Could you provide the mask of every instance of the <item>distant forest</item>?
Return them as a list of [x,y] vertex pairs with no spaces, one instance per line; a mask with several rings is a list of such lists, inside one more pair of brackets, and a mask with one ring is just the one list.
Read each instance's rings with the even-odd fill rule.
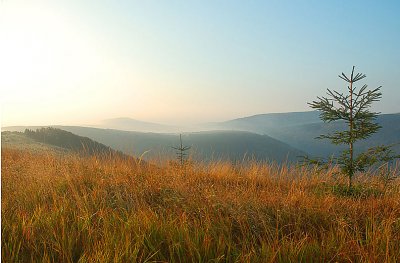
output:
[[96,142],[89,138],[76,135],[70,132],[55,128],[49,127],[37,129],[35,130],[25,129],[24,134],[28,137],[38,142],[52,145],[67,149],[85,155],[108,155],[112,154],[125,155],[121,152],[118,152],[111,148],[103,144]]

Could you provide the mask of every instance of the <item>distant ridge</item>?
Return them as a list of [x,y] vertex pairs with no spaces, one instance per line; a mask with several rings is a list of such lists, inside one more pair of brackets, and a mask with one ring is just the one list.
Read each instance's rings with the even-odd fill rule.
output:
[[[241,160],[244,156],[253,157],[258,160],[267,160],[280,162],[285,161],[296,161],[298,155],[304,155],[305,153],[269,136],[239,131],[209,131],[203,132],[184,133],[182,137],[185,145],[192,146],[191,152],[193,157],[198,160],[202,160],[206,161],[214,159],[225,160]],[[161,157],[168,158],[175,158],[175,152],[171,147],[179,144],[179,134],[132,132],[106,129],[86,128],[76,127],[61,127],[64,129],[80,135],[89,137],[104,144],[128,154],[139,156],[146,152],[144,157],[148,159]]]
[[253,132],[261,134],[266,134],[270,135],[270,130],[278,130],[287,127],[312,123],[317,123],[321,122],[319,119],[319,113],[316,111],[309,111],[307,112],[297,112],[277,113],[259,114],[230,120],[223,122],[218,122],[210,125],[210,127],[219,129],[223,129],[240,130]]
[[[192,147],[190,153],[192,158],[201,161],[211,161],[215,160],[232,161],[241,161],[245,159],[254,159],[259,161],[292,162],[296,162],[299,155],[305,155],[305,153],[267,135],[263,135],[242,131],[210,131],[202,132],[184,133],[182,137],[184,144]],[[59,128],[71,132],[80,136],[84,136],[130,155],[141,156],[146,159],[162,158],[175,159],[176,153],[171,146],[177,146],[179,142],[179,138],[178,134],[166,133],[149,133],[85,127],[73,126],[56,126]],[[22,127],[14,127],[14,129],[22,130]]]
[[[274,138],[284,142],[296,148],[304,151],[316,156],[328,156],[334,154],[338,154],[342,148],[341,146],[333,145],[327,140],[317,140],[315,138],[322,134],[327,134],[337,130],[345,130],[347,126],[342,122],[338,122],[324,123],[320,120],[318,111],[310,111],[306,112],[280,113],[262,114],[240,118],[224,122],[218,123],[214,126],[220,129],[226,129],[247,131],[262,134],[266,134]],[[361,141],[356,144],[356,148],[360,150],[364,150],[372,146],[383,144],[394,144],[394,150],[400,153],[400,113],[395,113],[391,114],[379,114],[376,121],[383,127],[378,132],[365,140]]]
[[161,124],[149,122],[142,121],[130,118],[122,117],[120,118],[114,118],[103,120],[101,124],[95,126],[95,127],[112,129],[129,131],[152,132],[174,132],[179,130],[179,127],[172,126]]
[[[342,148],[332,144],[328,141],[315,139],[318,135],[330,133],[334,131],[346,129],[344,123],[323,123],[319,118],[319,112],[314,111],[296,112],[261,114],[229,120],[224,122],[215,122],[197,126],[196,130],[185,133],[186,143],[191,143],[189,139],[199,137],[206,138],[207,132],[198,133],[198,131],[207,131],[223,141],[224,137],[220,135],[222,130],[226,132],[225,136],[232,135],[230,143],[233,147],[220,148],[221,152],[232,151],[238,144],[242,143],[244,134],[236,133],[235,138],[232,134],[236,132],[250,132],[252,139],[241,147],[240,154],[244,154],[252,151],[257,153],[260,158],[270,159],[276,157],[273,153],[262,152],[256,141],[260,139],[259,144],[263,144],[267,140],[271,143],[273,139],[285,145],[289,152],[299,152],[317,156],[327,156],[338,153]],[[169,129],[174,126],[162,125],[134,120],[127,118],[117,118],[110,122],[115,124],[104,126],[110,130],[72,126],[55,126],[62,129],[68,130],[79,135],[85,136],[126,153],[139,155],[150,150],[146,155],[150,157],[153,152],[166,152],[171,155],[171,146],[175,145],[178,131],[159,132],[155,128]],[[391,114],[380,114],[376,120],[383,128],[366,140],[359,142],[356,146],[359,151],[370,147],[382,144],[394,144],[394,150],[400,154],[400,112]],[[129,123],[137,125],[146,124],[140,129],[147,132],[136,132],[116,129],[123,124]],[[2,130],[21,131],[30,127],[15,126],[13,127],[3,127]],[[202,153],[206,156],[204,148],[212,148],[203,141],[200,148]],[[210,141],[215,137],[211,136],[206,139]],[[233,157],[225,154],[223,155],[228,158]],[[255,135],[261,135],[267,137],[259,137]],[[136,130],[140,130],[138,126]]]
[[319,119],[319,115],[318,111],[304,111],[300,112],[286,112],[268,113],[258,114],[247,116],[237,118],[226,121],[227,122],[237,121],[244,120],[255,120],[259,119],[260,120],[275,120],[275,121],[279,120],[284,119],[284,122],[290,122],[291,126],[293,124],[299,123],[312,122],[316,122],[320,121]]

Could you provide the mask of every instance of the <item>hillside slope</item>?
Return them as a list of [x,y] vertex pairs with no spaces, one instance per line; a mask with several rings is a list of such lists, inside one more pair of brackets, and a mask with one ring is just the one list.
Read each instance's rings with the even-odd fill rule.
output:
[[253,132],[261,134],[266,134],[270,135],[271,131],[275,131],[277,132],[284,128],[292,127],[292,126],[316,123],[320,122],[319,115],[317,111],[310,111],[308,112],[300,112],[278,113],[261,114],[240,118],[229,120],[224,122],[220,122],[209,124],[209,128],[222,129],[241,130],[246,131]]
[[[209,125],[207,129],[218,129],[226,131],[191,132],[184,135],[184,144],[192,147],[192,152],[197,159],[209,160],[215,158],[234,160],[241,160],[243,156],[254,157],[259,160],[276,160],[280,162],[284,160],[294,161],[298,160],[296,156],[308,154],[315,156],[325,157],[338,154],[343,146],[332,145],[329,141],[314,139],[320,135],[331,133],[337,130],[347,129],[344,123],[323,123],[320,119],[317,111],[306,112],[262,114]],[[92,128],[73,126],[56,126],[79,135],[85,136],[128,154],[133,154],[139,156],[145,152],[145,158],[153,158],[163,156],[173,159],[174,153],[171,147],[178,144],[179,136],[176,134],[132,132],[116,130]],[[373,146],[385,144],[394,144],[393,149],[400,154],[400,114],[382,114],[378,116],[377,121],[383,128],[366,140],[355,143],[356,150],[361,151]],[[4,130],[25,130],[26,127],[5,127]]]
[[313,171],[292,167],[253,163],[243,166],[220,162],[189,167],[183,175],[180,169],[168,164],[162,169],[149,165],[139,167],[124,159],[112,158],[100,162],[95,158],[78,158],[74,155],[59,159],[48,153],[32,154],[22,151],[6,149],[2,152],[1,195],[1,246],[2,262],[228,262],[400,262],[400,191],[400,183],[397,179],[387,185],[377,177],[372,178],[365,174],[358,177],[354,196],[346,193],[343,179],[331,175],[334,171]]
[[[277,140],[265,135],[260,135],[248,132],[232,131],[215,131],[211,132],[201,132],[184,134],[183,138],[184,144],[192,147],[191,152],[193,159],[208,161],[218,159],[235,161],[242,160],[245,156],[259,160],[281,161],[296,161],[298,155],[304,155],[305,153]],[[179,145],[179,136],[175,134],[144,133],[113,130],[76,127],[63,127],[63,129],[85,136],[86,136],[129,154],[133,154],[139,156],[146,152],[144,158],[154,158],[164,156],[168,158],[174,158],[175,153],[172,147]]]
[[[236,119],[226,122],[219,123],[217,127],[221,128],[253,132],[261,134],[265,134],[284,142],[296,148],[309,153],[315,156],[328,156],[333,154],[337,154],[344,147],[333,145],[327,140],[320,140],[314,139],[322,134],[332,133],[337,130],[345,130],[347,126],[342,122],[323,123],[320,119],[317,111],[311,111],[309,112],[279,113],[275,114],[265,114]],[[356,143],[356,149],[361,151],[373,146],[385,144],[395,144],[394,150],[400,153],[400,114],[382,114],[378,116],[377,121],[383,128],[366,140]]]
[[27,129],[23,132],[10,132],[8,131],[2,132],[2,147],[22,149],[26,149],[36,151],[48,151],[48,150],[61,153],[77,153],[85,155],[92,155],[101,156],[116,155],[123,156],[122,152],[117,152],[111,148],[86,137],[79,136],[70,132],[55,128],[48,127],[44,128],[40,128],[35,130]]
[[60,147],[53,145],[48,144],[39,142],[27,136],[23,132],[11,131],[3,131],[1,134],[1,145],[2,149],[7,148],[22,150],[27,150],[31,152],[49,152],[66,154],[71,152],[70,150]]
[[[305,155],[305,153],[269,136],[247,132],[237,131],[213,131],[209,132],[205,132],[187,133],[182,136],[185,145],[192,147],[190,151],[191,155],[194,159],[203,161],[220,160],[240,161],[244,158],[253,158],[257,160],[265,160],[281,162],[288,161],[297,161],[299,155]],[[55,126],[81,136],[87,137],[130,155],[142,156],[146,159],[163,158],[175,158],[175,151],[171,147],[179,145],[179,136],[175,134],[151,133],[134,132],[106,129],[72,126]],[[21,127],[11,127],[15,130],[21,130]]]
[[[284,141],[293,146],[304,150],[313,155],[326,156],[333,154],[338,154],[341,149],[343,149],[343,146],[332,145],[328,140],[321,140],[315,139],[318,135],[332,133],[337,130],[347,130],[346,124],[342,122],[332,123],[320,123],[316,123],[293,126],[288,129],[282,129],[278,132],[272,131],[269,135]],[[356,151],[363,151],[370,147],[381,145],[383,144],[388,145],[394,145],[393,149],[400,154],[400,114],[385,114],[378,117],[377,121],[382,127],[379,131],[363,141],[356,142],[355,147]]]

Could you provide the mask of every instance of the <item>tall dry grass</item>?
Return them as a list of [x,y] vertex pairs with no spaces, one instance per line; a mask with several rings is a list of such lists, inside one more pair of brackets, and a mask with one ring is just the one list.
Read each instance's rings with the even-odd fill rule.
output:
[[2,261],[7,262],[400,262],[400,184],[395,180],[388,185],[381,182],[379,178],[367,179],[361,176],[356,195],[343,194],[340,188],[341,179],[334,176],[332,171],[321,173],[293,167],[254,163],[243,165],[215,162],[207,165],[195,164],[183,171],[171,165],[161,168],[144,163],[140,165],[132,161],[115,158],[104,159],[31,153],[17,150],[3,149],[2,154],[2,191],[1,195]]

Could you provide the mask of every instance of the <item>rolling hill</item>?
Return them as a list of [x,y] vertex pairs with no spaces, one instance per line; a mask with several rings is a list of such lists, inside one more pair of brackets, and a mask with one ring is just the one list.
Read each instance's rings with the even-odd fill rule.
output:
[[240,118],[230,120],[223,122],[217,122],[208,124],[207,127],[210,129],[218,129],[239,130],[248,131],[261,134],[269,134],[273,131],[279,132],[280,130],[295,126],[316,123],[321,122],[319,119],[319,115],[317,111],[311,111],[309,112],[299,112],[279,113],[261,114]]
[[[205,132],[186,132],[183,138],[185,145],[192,146],[192,154],[196,159],[209,160],[213,158],[235,160],[241,159],[245,156],[254,157],[259,160],[275,160],[280,162],[287,159],[291,161],[299,160],[295,156],[308,154],[315,156],[325,157],[338,154],[343,146],[332,145],[329,141],[315,139],[318,135],[332,133],[333,131],[346,129],[344,122],[324,123],[320,120],[318,111],[303,112],[262,114],[216,123],[210,123],[198,129],[209,130]],[[171,159],[174,155],[172,147],[178,145],[179,135],[168,133],[152,133],[93,128],[74,126],[54,126],[82,136],[87,137],[128,154],[139,156],[145,153],[145,158],[158,158],[162,156]],[[356,143],[356,150],[364,150],[370,147],[385,144],[394,144],[393,149],[400,154],[400,113],[395,114],[382,114],[378,116],[377,121],[383,128],[366,140]],[[115,125],[122,128],[123,124],[128,124],[131,120],[122,119],[118,120],[114,119]],[[24,131],[26,126],[4,127],[3,130]],[[161,127],[157,124],[144,123],[144,128]],[[140,122],[133,121],[133,123],[140,126]]]
[[[223,129],[240,130],[252,132],[260,134],[266,134],[314,156],[329,156],[333,154],[337,154],[344,147],[333,145],[327,140],[320,140],[314,139],[320,135],[331,133],[337,130],[342,130],[346,129],[345,123],[341,122],[323,123],[319,118],[318,111],[305,112],[283,113],[257,115],[214,124],[219,128]],[[378,132],[367,139],[356,143],[356,149],[363,150],[373,146],[385,144],[394,144],[394,150],[400,153],[400,113],[395,114],[382,114],[378,116],[377,121],[382,127]]]
[[[184,134],[183,138],[184,144],[192,147],[191,152],[193,159],[208,161],[213,159],[232,160],[241,160],[244,156],[253,157],[258,160],[272,160],[280,162],[287,160],[292,161],[297,160],[297,156],[306,154],[305,153],[266,135],[261,135],[248,132],[236,131],[214,131],[210,132],[200,132]],[[148,159],[155,158],[174,158],[175,152],[171,147],[179,144],[179,136],[175,134],[149,133],[133,132],[115,130],[65,126],[64,129],[83,136],[86,136],[128,154],[139,156],[145,153],[144,157]]]
[[25,149],[33,151],[51,151],[59,153],[78,153],[82,155],[91,155],[102,156],[117,155],[121,157],[125,156],[122,152],[118,152],[109,147],[95,141],[86,137],[79,136],[67,131],[55,128],[47,127],[45,128],[39,128],[35,130],[27,129],[23,132],[16,131],[12,132],[8,131],[2,132],[2,147]]
[[67,149],[53,145],[48,144],[39,142],[27,136],[23,132],[13,131],[3,131],[1,134],[1,148],[10,148],[23,150],[27,150],[33,152],[51,152],[55,153],[66,154],[71,153],[71,151]]
[[[299,155],[305,155],[305,153],[269,136],[240,131],[210,131],[206,132],[187,133],[182,136],[184,144],[192,147],[190,151],[192,158],[203,161],[220,160],[240,161],[244,158],[253,158],[257,160],[265,160],[281,162],[288,161],[297,161]],[[179,145],[179,136],[176,134],[135,132],[74,126],[55,126],[58,128],[71,132],[80,136],[84,136],[130,155],[141,156],[146,159],[168,159],[175,158],[175,151],[171,147]],[[30,127],[20,127],[3,128],[10,130],[23,130]]]

